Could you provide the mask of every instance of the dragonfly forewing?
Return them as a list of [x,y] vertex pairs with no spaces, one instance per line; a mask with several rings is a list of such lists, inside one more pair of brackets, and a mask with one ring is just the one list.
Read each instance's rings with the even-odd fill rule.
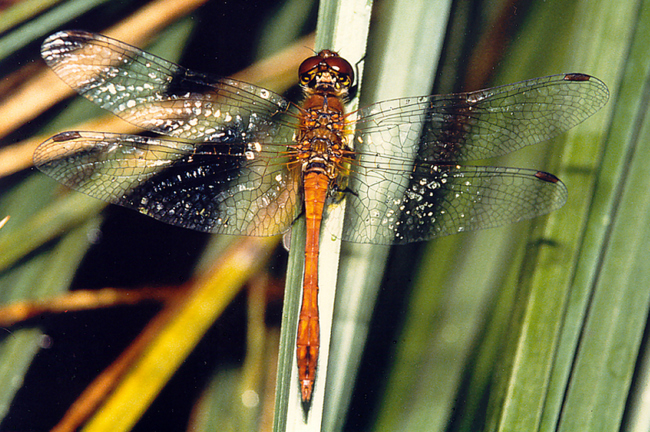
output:
[[[282,114],[290,108],[289,102],[269,90],[228,78],[222,78],[194,72],[131,46],[103,36],[81,31],[67,31],[54,34],[47,38],[42,47],[42,55],[49,67],[67,84],[89,100],[136,126],[173,137],[204,141],[236,138],[262,130],[276,129],[288,123]],[[280,134],[276,138],[276,142],[290,142],[291,136]]]
[[475,92],[396,99],[376,103],[361,110],[356,125],[357,140],[360,144],[359,152],[378,153],[390,157],[405,157],[404,150],[409,139],[415,143],[420,160],[440,163],[484,159],[503,155],[559,135],[585,120],[605,105],[609,96],[608,88],[597,78],[581,74],[564,74],[538,78]]

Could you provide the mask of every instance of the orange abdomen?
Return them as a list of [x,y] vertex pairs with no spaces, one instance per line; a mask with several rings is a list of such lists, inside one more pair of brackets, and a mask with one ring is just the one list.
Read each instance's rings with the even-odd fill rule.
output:
[[298,327],[297,344],[297,360],[301,393],[303,402],[308,402],[311,398],[315,378],[320,342],[318,303],[318,271],[319,237],[325,200],[328,193],[329,179],[325,174],[318,172],[310,172],[305,175],[304,184],[306,228],[305,263],[302,303]]

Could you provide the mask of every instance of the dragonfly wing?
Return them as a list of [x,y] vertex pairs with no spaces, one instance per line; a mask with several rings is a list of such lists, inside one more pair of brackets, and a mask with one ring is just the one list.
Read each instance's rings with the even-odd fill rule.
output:
[[133,209],[159,220],[173,225],[206,232],[242,235],[271,235],[283,232],[291,225],[302,209],[301,192],[299,185],[300,171],[296,165],[290,163],[285,146],[263,145],[257,142],[240,144],[212,142],[195,144],[171,139],[150,138],[132,135],[89,132],[64,132],[49,139],[38,147],[34,155],[34,162],[37,168],[65,185],[99,199]]
[[565,185],[551,174],[533,170],[509,168],[447,165],[440,165],[421,162],[414,165],[410,177],[401,169],[389,170],[386,166],[373,168],[358,168],[364,175],[357,177],[351,187],[353,192],[348,194],[347,218],[343,236],[344,240],[362,243],[387,244],[400,244],[431,239],[460,232],[495,227],[532,218],[552,211],[562,206],[568,197]]
[[362,144],[358,151],[399,158],[405,157],[413,147],[417,150],[417,157],[423,161],[449,163],[460,161],[484,159],[510,153],[523,147],[549,139],[566,131],[591,116],[607,102],[609,94],[606,85],[596,78],[582,74],[563,74],[534,79],[517,83],[474,92],[398,99],[376,103],[361,110],[356,126],[357,142]]
[[62,31],[49,36],[42,45],[41,53],[48,66],[66,83],[86,98],[134,125],[169,136],[203,141],[229,139],[235,134],[249,134],[259,130],[278,126],[279,121],[270,119],[287,110],[290,104],[282,97],[268,90],[232,79],[212,77],[192,71],[131,46],[107,37],[82,31]]

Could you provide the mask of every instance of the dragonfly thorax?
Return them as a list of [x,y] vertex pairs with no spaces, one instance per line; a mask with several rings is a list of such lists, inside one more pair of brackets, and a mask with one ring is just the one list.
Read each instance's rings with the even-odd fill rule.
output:
[[309,172],[318,172],[323,174],[332,180],[338,176],[339,169],[343,155],[339,146],[333,145],[331,139],[315,137],[304,144],[309,145],[304,153],[302,170],[306,173]]
[[340,97],[315,94],[304,101],[301,116],[300,131],[297,138],[298,150],[298,157],[303,163],[303,172],[320,172],[332,180],[338,176],[337,171],[341,166],[341,161],[346,151],[346,137],[344,107]]

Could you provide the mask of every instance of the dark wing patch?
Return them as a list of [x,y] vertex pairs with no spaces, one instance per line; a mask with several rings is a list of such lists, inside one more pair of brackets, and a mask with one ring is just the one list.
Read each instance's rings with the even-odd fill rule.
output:
[[175,140],[143,137],[131,135],[88,132],[68,132],[52,137],[38,147],[34,155],[34,162],[38,169],[69,187],[99,199],[133,209],[159,220],[173,225],[201,231],[228,234],[264,236],[278,234],[288,229],[302,209],[300,182],[300,170],[282,146],[263,145],[258,147],[255,143],[208,143],[194,144]]

